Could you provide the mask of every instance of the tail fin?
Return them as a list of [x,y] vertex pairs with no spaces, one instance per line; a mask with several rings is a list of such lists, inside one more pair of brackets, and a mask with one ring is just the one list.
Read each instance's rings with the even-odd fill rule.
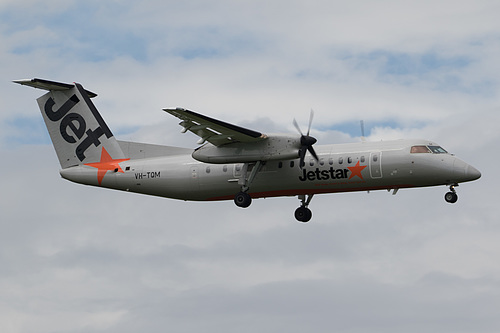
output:
[[41,111],[59,160],[63,169],[80,164],[99,162],[106,151],[112,159],[121,159],[125,157],[117,141],[90,99],[98,95],[86,90],[79,83],[69,84],[50,81],[35,78],[30,80],[18,80],[13,82],[50,91],[36,100]]

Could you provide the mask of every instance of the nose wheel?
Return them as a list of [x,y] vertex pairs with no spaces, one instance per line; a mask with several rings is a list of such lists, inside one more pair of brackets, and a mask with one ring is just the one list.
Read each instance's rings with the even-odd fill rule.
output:
[[458,196],[454,187],[459,185],[451,185],[450,187],[450,191],[446,193],[444,197],[446,202],[450,203],[454,203],[457,202],[458,198]]
[[304,223],[309,221],[312,217],[312,213],[310,209],[308,207],[309,204],[312,199],[313,195],[312,194],[307,196],[307,200],[305,195],[299,195],[299,199],[301,200],[301,206],[296,209],[294,214],[297,221],[302,222]]
[[310,209],[302,206],[297,208],[294,215],[298,222],[309,222],[312,217],[312,213]]

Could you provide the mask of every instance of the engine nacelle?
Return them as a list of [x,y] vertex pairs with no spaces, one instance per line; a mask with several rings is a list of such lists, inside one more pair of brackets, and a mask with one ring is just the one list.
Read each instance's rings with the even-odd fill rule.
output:
[[258,161],[284,160],[297,158],[300,147],[300,138],[293,137],[285,135],[270,135],[265,139],[258,142],[246,143],[240,142],[232,143],[220,146],[215,146],[211,144],[206,144],[198,148],[193,152],[192,157],[197,160],[206,163],[220,164],[231,163],[246,163]]

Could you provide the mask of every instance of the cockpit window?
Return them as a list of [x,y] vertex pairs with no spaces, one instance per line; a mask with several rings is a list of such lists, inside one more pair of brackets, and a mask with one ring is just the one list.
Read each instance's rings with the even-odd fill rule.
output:
[[426,147],[428,146],[412,146],[410,152],[413,153],[428,153],[432,152]]
[[431,146],[420,145],[416,146],[412,146],[410,152],[413,153],[427,153],[444,154],[448,153],[446,150],[439,146]]
[[434,153],[442,154],[445,153],[449,153],[446,150],[439,146],[429,146],[429,149]]

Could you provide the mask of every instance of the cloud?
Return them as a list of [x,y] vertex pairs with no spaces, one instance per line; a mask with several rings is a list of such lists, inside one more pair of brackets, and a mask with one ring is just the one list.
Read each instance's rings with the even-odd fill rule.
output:
[[[496,331],[500,326],[496,315],[499,282],[497,208],[495,197],[498,132],[498,4],[491,0],[457,5],[450,1],[425,1],[410,5],[398,1],[366,2],[313,1],[265,2],[197,1],[91,2],[30,0],[26,2],[3,1],[0,5],[0,60],[4,80],[0,84],[0,144],[2,184],[0,214],[0,326],[3,332],[86,332],[193,331],[331,332]],[[161,108],[181,106],[232,123],[266,132],[297,132],[291,123],[294,118],[305,128],[311,107],[316,111],[312,130],[320,144],[359,141],[359,120],[364,119],[369,141],[415,137],[433,140],[481,170],[481,180],[458,187],[460,201],[452,206],[444,202],[445,187],[399,191],[395,197],[386,191],[315,196],[310,206],[314,215],[310,224],[297,224],[292,213],[299,204],[297,198],[258,199],[246,210],[236,208],[232,202],[184,202],[77,185],[60,179],[58,160],[49,142],[35,99],[44,92],[12,84],[9,80],[35,77],[79,83],[100,95],[93,100],[117,138],[194,148],[198,139],[189,133],[181,134],[178,120],[163,112]]]

